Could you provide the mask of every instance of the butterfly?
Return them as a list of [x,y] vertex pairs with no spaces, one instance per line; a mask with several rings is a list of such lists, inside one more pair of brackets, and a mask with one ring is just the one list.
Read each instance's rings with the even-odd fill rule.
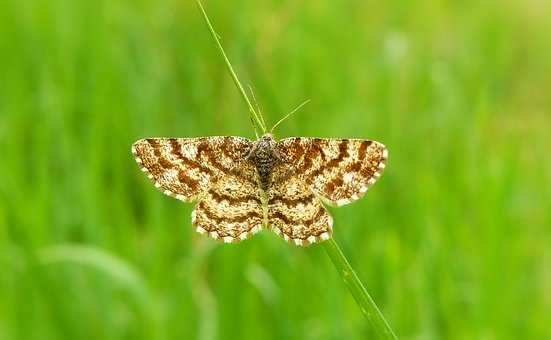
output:
[[356,201],[374,184],[384,170],[388,156],[387,148],[379,142],[359,139],[334,139],[294,137],[276,141],[271,133],[266,133],[255,141],[240,137],[222,136],[191,138],[151,138],[139,140],[132,145],[132,152],[141,169],[165,195],[187,202],[196,202],[192,215],[192,224],[197,232],[228,243],[241,241],[267,227],[288,241],[300,246],[306,246],[332,237],[333,221],[324,204],[340,206]]

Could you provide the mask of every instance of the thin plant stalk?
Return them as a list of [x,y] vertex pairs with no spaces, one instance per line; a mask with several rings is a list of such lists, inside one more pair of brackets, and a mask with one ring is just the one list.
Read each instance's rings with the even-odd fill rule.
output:
[[334,239],[334,237],[322,243],[328,255],[347,286],[375,334],[381,339],[397,339],[395,334],[372,298],[353,269],[342,251]]
[[264,122],[254,108],[245,91],[239,80],[237,75],[232,66],[221,44],[219,38],[212,25],[203,7],[201,2],[197,0],[197,3],[203,15],[205,21],[209,29],[212,36],[216,42],[218,48],[224,60],[232,78],[236,86],[240,92],[248,107],[251,118],[253,122],[253,126],[258,138],[258,134],[256,131],[255,121],[259,125],[261,129],[263,134],[265,134],[267,129]]
[[[333,238],[323,242],[323,244],[328,255],[349,289],[373,331],[381,339],[397,339],[393,331],[362,283],[354,271],[343,253]],[[218,47],[232,77],[240,93],[248,106],[252,121],[256,131],[255,121],[260,127],[263,133],[266,133],[266,127],[263,120],[256,111],[252,105],[231,64],[207,15],[200,1],[196,0],[205,21]],[[296,110],[307,102],[300,105]]]

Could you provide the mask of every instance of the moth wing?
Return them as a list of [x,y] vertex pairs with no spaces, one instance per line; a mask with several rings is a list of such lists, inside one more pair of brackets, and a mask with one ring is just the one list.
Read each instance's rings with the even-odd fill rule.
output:
[[238,172],[223,177],[207,191],[196,206],[192,213],[192,223],[198,233],[207,235],[215,239],[220,239],[227,243],[241,241],[256,233],[262,229],[264,222],[264,213],[261,198],[261,191],[256,181],[255,170],[250,164],[245,164],[240,167]]
[[[293,176],[283,181],[274,181],[268,190],[267,194],[268,200],[268,222],[272,230],[286,240],[300,246],[306,246],[313,243],[331,238],[333,220],[317,196],[313,193],[309,187],[303,180],[296,176]],[[284,170],[280,170],[279,176],[285,176]],[[278,175],[277,170],[274,175]]]
[[309,185],[314,192],[329,201],[332,205],[341,206],[355,201],[363,196],[368,189],[377,181],[385,167],[388,156],[388,149],[380,142],[358,139],[330,139],[299,137],[294,137],[281,140],[277,144],[278,153],[284,164],[290,165],[296,175]]
[[252,146],[252,142],[246,138],[225,136],[189,138],[151,138],[138,140],[131,147],[136,161],[158,189],[167,195],[186,202],[194,201],[222,177],[231,172],[245,157]]

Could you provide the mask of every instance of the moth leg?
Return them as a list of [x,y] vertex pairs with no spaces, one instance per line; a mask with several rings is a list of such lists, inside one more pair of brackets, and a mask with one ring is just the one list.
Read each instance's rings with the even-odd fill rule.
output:
[[[251,181],[257,180],[251,176],[251,172],[243,171],[245,167],[255,166],[251,158],[254,156],[257,149],[257,145],[253,143],[253,145],[246,154],[243,159],[239,160],[230,170],[229,173],[234,176],[241,177],[245,178]],[[247,173],[247,176],[243,175]]]
[[258,147],[256,143],[250,148],[249,152],[245,155],[244,160],[249,162],[252,161],[252,158],[255,154]]

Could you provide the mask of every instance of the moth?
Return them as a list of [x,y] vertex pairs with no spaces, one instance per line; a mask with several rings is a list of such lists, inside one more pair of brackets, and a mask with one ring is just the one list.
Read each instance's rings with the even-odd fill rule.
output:
[[191,216],[193,226],[197,232],[228,243],[241,241],[263,229],[270,229],[288,241],[300,246],[306,246],[332,237],[333,221],[324,204],[340,206],[353,202],[362,197],[381,175],[388,157],[388,152],[385,146],[379,142],[359,139],[334,139],[294,137],[276,141],[271,133],[267,133],[254,141],[242,137],[222,136],[191,138],[151,138],[139,140],[132,145],[132,152],[141,169],[164,194],[185,202],[197,202]]

